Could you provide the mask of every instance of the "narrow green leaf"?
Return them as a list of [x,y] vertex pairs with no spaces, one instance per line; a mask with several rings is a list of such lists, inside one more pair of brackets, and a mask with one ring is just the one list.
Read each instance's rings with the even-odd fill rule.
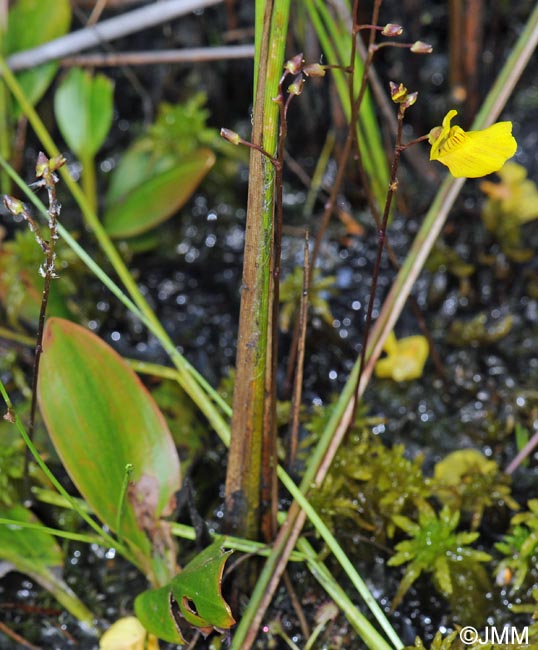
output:
[[[61,550],[54,537],[48,532],[39,529],[35,524],[41,524],[30,511],[21,506],[15,506],[7,509],[0,508],[0,518],[20,521],[22,525],[6,524],[0,525],[0,559],[5,560],[16,570],[29,576],[44,588],[48,590],[69,612],[79,619],[90,624],[95,619],[93,615],[78,598],[58,574],[58,568],[63,565],[63,558]],[[29,524],[34,527],[25,527],[24,524]]]
[[[6,37],[6,54],[10,55],[23,50],[30,49],[66,34],[69,30],[71,19],[71,9],[69,0],[17,0],[13,5],[8,14],[8,27]],[[32,105],[36,104],[43,95],[51,82],[58,67],[56,63],[48,63],[29,70],[20,72],[16,76],[23,89],[28,100]]]
[[[138,378],[117,353],[95,335],[76,324],[59,318],[51,318],[46,323],[38,389],[39,403],[44,420],[54,445],[65,467],[81,494],[99,518],[131,546],[141,568],[155,584],[162,584],[169,580],[174,567],[174,549],[168,541],[167,524],[160,518],[171,513],[175,501],[174,495],[180,486],[179,460],[166,422],[151,396]],[[125,502],[122,497],[125,469],[130,463],[133,468]],[[119,519],[117,509],[124,502],[120,530],[116,529]]]
[[[61,551],[53,536],[40,530],[22,527],[0,525],[0,557],[9,562],[18,570],[26,573],[30,570],[38,573],[46,571],[51,567],[59,567],[64,563]],[[36,517],[28,510],[21,506],[14,506],[8,509],[0,508],[0,516],[3,518],[16,520],[22,523],[38,523]]]
[[[203,148],[185,157],[182,162],[167,170],[144,180],[136,188],[124,193],[116,200],[108,205],[108,209],[104,217],[104,225],[109,235],[114,238],[129,237],[143,233],[164,221],[181,208],[194,192],[215,161],[215,156],[211,150]],[[115,195],[119,193],[116,188]]]
[[102,145],[112,124],[113,112],[113,95],[114,87],[112,81],[102,74],[93,76],[88,72],[78,68],[72,68],[64,78],[57,90],[54,99],[54,107],[56,119],[63,137],[68,145],[79,157],[84,159],[93,158]]

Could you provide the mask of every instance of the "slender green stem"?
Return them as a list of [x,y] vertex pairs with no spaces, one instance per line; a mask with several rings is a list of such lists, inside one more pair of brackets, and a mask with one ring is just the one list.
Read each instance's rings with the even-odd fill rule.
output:
[[26,522],[22,522],[18,520],[0,517],[0,525],[15,526],[19,528],[25,528],[32,529],[58,537],[82,543],[103,545],[103,539],[100,537],[53,528],[45,526],[39,523]]
[[307,556],[306,562],[312,574],[344,614],[354,629],[371,650],[394,650],[375,629],[365,616],[360,612],[343,589],[330,573],[325,564],[318,559],[318,555],[309,542],[302,536],[297,543],[297,548]]
[[[88,226],[93,232],[99,244],[126,288],[132,300],[154,334],[167,352],[178,371],[181,379],[181,385],[220,436],[229,437],[228,427],[204,388],[189,369],[188,363],[178,351],[145,299],[118,252],[89,203],[83,191],[70,174],[66,166],[59,171],[63,179],[80,209]],[[3,58],[0,58],[0,71],[7,86],[20,104],[23,111],[50,157],[59,156],[59,151],[41,120],[26,98],[23,91]]]
[[88,202],[90,210],[97,215],[97,182],[95,166],[95,160],[93,155],[85,156],[81,155],[82,173],[81,180],[82,188]]
[[[278,477],[299,505],[329,548],[374,616],[396,648],[402,648],[403,644],[357,571],[337,540],[300,490],[286,473],[279,466]],[[370,622],[364,621],[364,629],[368,629],[368,634],[376,633]]]
[[[264,436],[264,417],[267,374],[271,345],[269,330],[271,309],[271,262],[273,247],[274,167],[259,151],[251,150],[249,174],[249,185],[240,313],[233,404],[232,429],[226,479],[226,530],[250,537],[257,537],[260,525],[260,493],[263,452],[271,446]],[[278,127],[278,108],[272,98],[276,96],[282,69],[289,12],[289,0],[280,0],[276,2],[258,3],[257,8],[263,9],[263,29],[257,32],[258,70],[251,142],[273,155],[276,147]]]
[[79,515],[107,544],[116,549],[127,559],[131,562],[136,565],[136,561],[125,545],[120,541],[112,537],[103,529],[82,509],[78,505],[77,501],[67,492],[49,469],[31,440],[15,410],[3,382],[0,379],[0,392],[8,408],[8,416],[14,423],[36,462],[47,478],[60,494],[70,503],[72,507]]
[[125,508],[125,501],[131,475],[134,469],[134,464],[128,463],[125,467],[124,475],[120,492],[119,500],[117,508],[117,516],[115,529],[120,536],[121,534],[121,522]]
[[18,332],[0,326],[0,338],[18,343],[22,345],[29,346],[35,346],[35,340],[34,338]]

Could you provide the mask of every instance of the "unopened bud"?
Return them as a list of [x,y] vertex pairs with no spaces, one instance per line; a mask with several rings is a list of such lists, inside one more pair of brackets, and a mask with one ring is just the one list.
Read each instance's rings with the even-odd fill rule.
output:
[[421,41],[416,41],[410,49],[411,52],[419,54],[431,54],[433,49],[432,45]]
[[222,137],[231,143],[235,145],[239,145],[241,141],[241,137],[235,132],[229,129],[225,128],[221,128],[220,133],[221,137]]
[[391,97],[392,101],[396,103],[400,103],[404,101],[408,91],[406,87],[402,83],[398,84],[391,81],[390,84],[390,89]]
[[43,152],[39,152],[36,164],[36,168],[35,172],[37,177],[42,178],[49,168],[49,160]]
[[287,91],[290,95],[301,95],[302,91],[305,81],[302,75],[298,75],[292,83],[288,86]]
[[393,82],[390,82],[390,87],[391,97],[392,101],[400,105],[401,109],[405,110],[416,102],[418,96],[418,92],[409,93],[407,88],[401,83],[397,84]]
[[414,104],[417,100],[418,96],[418,92],[412,92],[414,93],[409,93],[407,94],[405,99],[400,105],[404,110],[408,108]]
[[396,24],[389,23],[384,26],[381,32],[382,36],[393,37],[400,36],[403,32],[403,26]]
[[14,216],[18,215],[23,213],[25,209],[24,204],[20,200],[8,195],[3,195],[3,202],[7,210]]
[[284,64],[284,69],[288,71],[291,75],[297,75],[302,69],[302,65],[304,61],[303,57],[303,53],[298,53],[290,59]]
[[66,160],[64,156],[60,154],[60,155],[56,156],[49,161],[49,165],[52,172],[56,171],[60,168],[66,164]]
[[313,63],[307,65],[303,67],[302,72],[306,75],[310,77],[321,77],[325,76],[326,72],[326,68],[318,63]]

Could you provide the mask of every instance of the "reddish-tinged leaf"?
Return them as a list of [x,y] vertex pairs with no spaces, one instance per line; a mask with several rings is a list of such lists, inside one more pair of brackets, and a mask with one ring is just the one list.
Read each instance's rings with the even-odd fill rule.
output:
[[[164,583],[170,578],[169,571],[173,570],[173,550],[166,524],[159,519],[171,513],[174,502],[174,495],[180,486],[179,459],[165,420],[151,396],[136,375],[116,352],[94,334],[67,320],[52,317],[46,323],[38,389],[39,403],[47,429],[65,467],[79,491],[99,518],[131,546],[142,569],[154,583]],[[127,464],[133,465],[129,489],[123,489]],[[151,555],[162,559],[157,564],[151,562]],[[161,566],[169,566],[168,572]]]

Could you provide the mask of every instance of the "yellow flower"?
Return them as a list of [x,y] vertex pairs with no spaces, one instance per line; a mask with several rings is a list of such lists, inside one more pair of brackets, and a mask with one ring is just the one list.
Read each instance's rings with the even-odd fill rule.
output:
[[404,338],[398,341],[395,336],[394,332],[390,332],[383,347],[388,356],[376,362],[375,369],[375,373],[377,377],[384,378],[390,377],[396,381],[406,381],[418,378],[422,376],[424,366],[429,353],[429,347],[427,339],[423,336],[418,335]]
[[508,121],[496,123],[485,130],[465,132],[458,126],[450,126],[451,119],[457,114],[457,110],[450,110],[443,120],[442,126],[431,129],[428,140],[431,145],[430,160],[437,160],[447,166],[454,177],[463,177],[474,178],[481,177],[499,170],[509,158],[515,154],[517,147],[516,141],[512,135],[512,123]]
[[117,620],[101,637],[99,646],[99,650],[159,650],[158,640],[153,635],[148,634],[138,619],[134,615]]

